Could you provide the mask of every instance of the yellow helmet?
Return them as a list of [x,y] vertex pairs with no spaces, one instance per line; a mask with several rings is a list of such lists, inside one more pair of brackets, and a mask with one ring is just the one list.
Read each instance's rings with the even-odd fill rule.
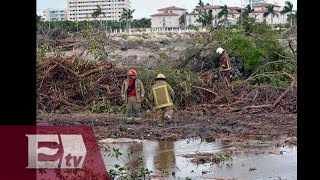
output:
[[161,73],[157,75],[156,79],[166,79],[166,77],[162,74]]

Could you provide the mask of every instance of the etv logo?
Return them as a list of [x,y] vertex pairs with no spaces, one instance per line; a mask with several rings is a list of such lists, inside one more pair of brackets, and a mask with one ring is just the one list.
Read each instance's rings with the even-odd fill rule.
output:
[[[87,151],[83,140],[82,135],[65,135],[51,134],[41,135],[27,134],[28,140],[28,168],[59,168],[59,164],[61,168],[82,168]],[[57,143],[59,146],[60,144],[59,136],[61,140],[61,145],[63,152],[62,159],[58,158],[54,161],[43,160],[39,160],[38,154],[43,154],[49,156],[57,155],[59,148],[54,149],[46,147],[39,147],[39,143]]]

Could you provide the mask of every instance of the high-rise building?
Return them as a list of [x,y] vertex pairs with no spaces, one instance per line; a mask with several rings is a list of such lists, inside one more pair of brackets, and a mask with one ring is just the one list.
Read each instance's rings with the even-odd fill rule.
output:
[[48,8],[42,11],[42,17],[44,21],[63,21],[67,19],[66,16],[66,11],[61,9],[50,9]]
[[96,10],[98,5],[102,9],[102,13],[106,13],[105,15],[101,15],[97,18],[101,18],[113,21],[119,21],[123,12],[123,9],[130,9],[130,1],[128,0],[68,0],[67,2],[68,14],[68,20],[75,21],[88,20],[92,20],[96,19],[92,17],[92,13]]
[[[243,1],[246,5],[249,4],[251,5],[251,1],[252,1],[252,5],[254,6],[258,4],[264,3],[268,3],[276,5],[283,6],[285,5],[285,1],[289,1],[287,0],[247,0]],[[296,1],[292,0],[288,0],[292,3],[293,3]]]

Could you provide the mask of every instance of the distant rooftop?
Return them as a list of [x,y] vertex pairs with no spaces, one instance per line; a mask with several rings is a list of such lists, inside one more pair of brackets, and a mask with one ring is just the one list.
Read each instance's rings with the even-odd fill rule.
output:
[[203,8],[204,10],[208,10],[221,9],[223,8],[223,6],[213,5],[215,6],[208,5],[210,6],[204,6]]
[[152,17],[159,16],[179,16],[179,15],[175,13],[170,13],[164,12],[162,13],[158,13],[151,15]]
[[158,11],[162,11],[171,10],[187,10],[185,9],[174,6],[169,6],[171,7],[161,8],[163,9],[158,9]]
[[201,14],[195,11],[191,11],[193,12],[186,14],[189,15],[199,15]]
[[273,4],[267,3],[262,3],[252,6],[255,7],[265,7],[272,6],[277,7],[281,7],[281,6]]

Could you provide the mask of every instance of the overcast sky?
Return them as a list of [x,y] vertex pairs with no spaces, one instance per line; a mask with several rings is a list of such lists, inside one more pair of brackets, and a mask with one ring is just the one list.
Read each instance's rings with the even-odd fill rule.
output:
[[[193,10],[193,9],[199,1],[200,0],[131,0],[131,9],[135,9],[135,12],[133,14],[134,19],[144,18],[142,17],[150,18],[150,15],[156,13],[158,9],[170,6],[175,6],[183,8],[188,9],[189,12]],[[53,8],[66,9],[67,7],[67,0],[37,0],[37,10],[40,10],[48,8]],[[247,3],[248,5],[248,0],[203,0],[204,4],[208,3],[216,5],[222,5],[226,4],[228,6],[240,6],[242,1],[242,3],[244,7]],[[297,0],[290,0],[293,4],[295,10],[297,7]],[[283,4],[286,0],[275,0]]]

